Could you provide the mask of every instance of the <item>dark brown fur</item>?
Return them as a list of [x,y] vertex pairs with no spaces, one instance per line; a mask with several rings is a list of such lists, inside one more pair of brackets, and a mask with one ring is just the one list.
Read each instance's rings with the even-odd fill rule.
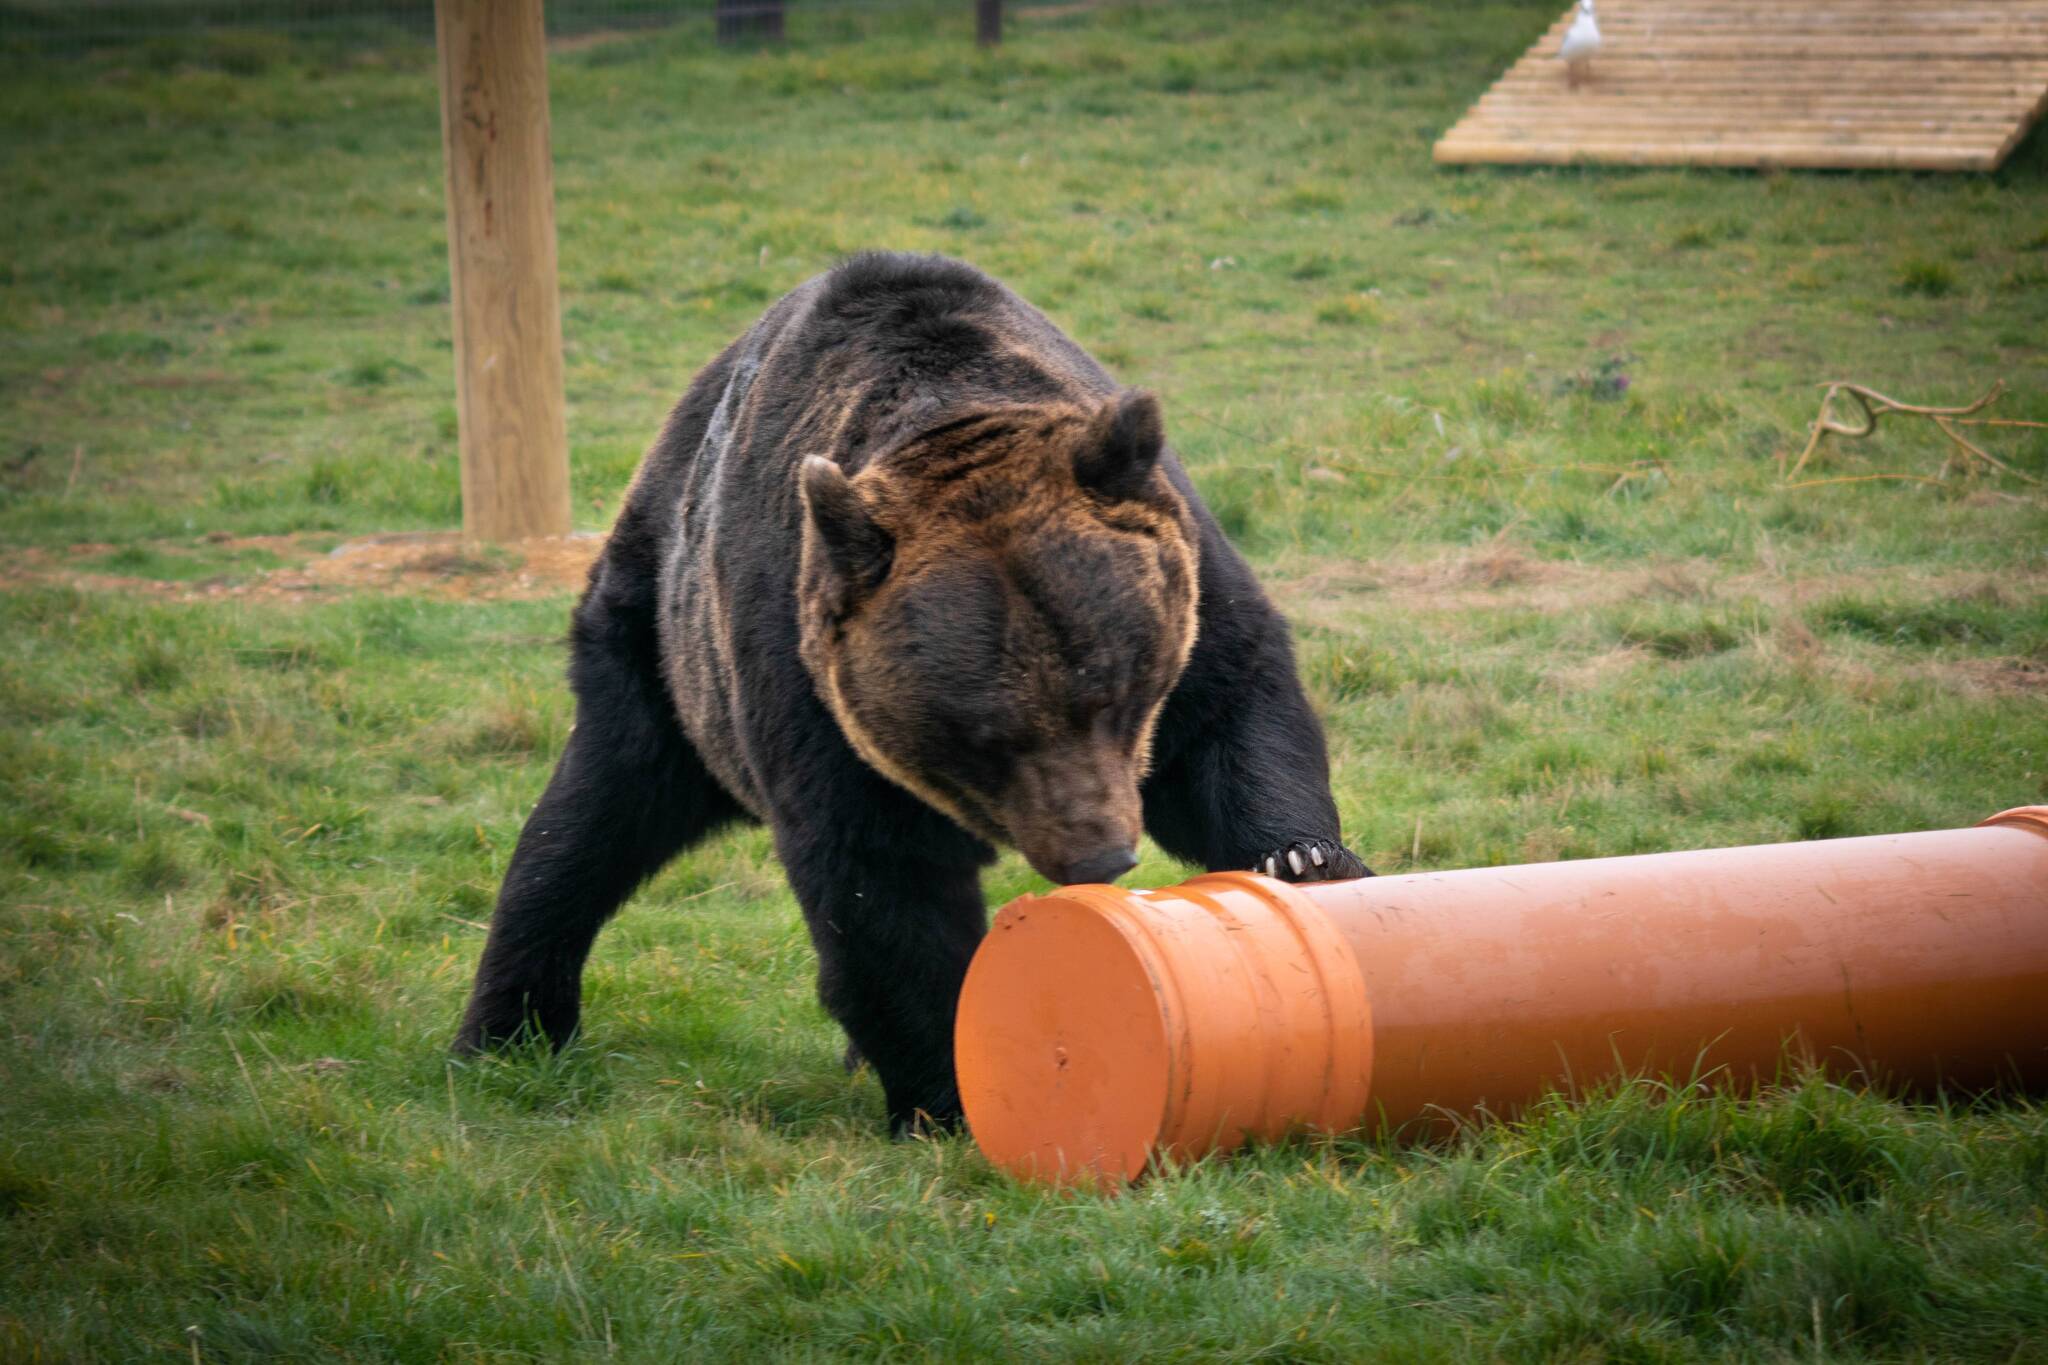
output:
[[1130,867],[1140,825],[1176,856],[1213,868],[1263,867],[1293,878],[1362,875],[1364,866],[1340,844],[1320,732],[1296,681],[1287,631],[1165,447],[1157,401],[1119,386],[1048,320],[983,274],[938,258],[864,256],[796,290],[697,377],[645,461],[574,620],[578,726],[512,860],[458,1045],[477,1048],[532,1028],[559,1042],[576,1028],[581,968],[597,929],[643,876],[721,822],[748,817],[768,823],[821,957],[820,996],[882,1079],[893,1125],[957,1119],[950,1023],[964,967],[985,926],[977,871],[1007,842],[1053,880],[1110,880]]

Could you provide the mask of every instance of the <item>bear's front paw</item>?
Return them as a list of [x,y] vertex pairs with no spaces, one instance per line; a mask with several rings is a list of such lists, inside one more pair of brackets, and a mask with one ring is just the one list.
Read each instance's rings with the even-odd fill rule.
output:
[[1300,840],[1289,844],[1257,860],[1253,870],[1287,882],[1338,881],[1375,875],[1356,854],[1336,842],[1327,840]]

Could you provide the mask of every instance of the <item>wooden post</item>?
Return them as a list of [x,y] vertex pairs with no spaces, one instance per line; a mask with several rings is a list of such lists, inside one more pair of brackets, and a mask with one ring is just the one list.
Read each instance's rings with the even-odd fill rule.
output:
[[716,39],[723,44],[751,41],[781,41],[784,36],[784,6],[782,0],[716,0]]
[[977,41],[980,46],[992,47],[1000,44],[1002,35],[1003,9],[1002,0],[977,0]]
[[571,525],[544,31],[541,0],[435,0],[465,538],[491,542],[568,533]]

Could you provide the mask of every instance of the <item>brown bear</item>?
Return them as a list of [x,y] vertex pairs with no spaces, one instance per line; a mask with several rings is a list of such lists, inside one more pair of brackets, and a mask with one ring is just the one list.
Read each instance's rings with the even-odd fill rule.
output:
[[1211,869],[1256,869],[1293,880],[1370,875],[1341,841],[1322,734],[1296,676],[1288,630],[1198,497],[1165,439],[1154,397],[1124,388],[1040,313],[992,278],[947,258],[867,253],[796,289],[696,377],[644,460],[573,618],[571,667],[577,721],[551,782],[525,825],[506,875],[456,1047],[472,1051],[533,1031],[559,1045],[578,1027],[581,972],[598,929],[643,879],[720,824],[745,818],[767,823],[820,958],[820,998],[883,1083],[891,1129],[958,1122],[952,1019],[965,968],[986,926],[978,874],[1007,843],[1052,882],[1112,881],[1133,867],[1141,827],[1174,856]]

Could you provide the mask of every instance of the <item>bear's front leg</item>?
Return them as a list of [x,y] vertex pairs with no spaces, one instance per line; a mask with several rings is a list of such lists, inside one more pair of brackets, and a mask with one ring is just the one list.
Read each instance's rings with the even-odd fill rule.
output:
[[954,1130],[962,1118],[953,1062],[953,1017],[968,964],[986,929],[986,914],[975,861],[932,860],[913,850],[847,839],[848,829],[777,827],[777,847],[819,957],[819,999],[850,1039],[849,1056],[867,1062],[883,1086],[891,1134],[900,1137],[916,1128]]
[[1147,832],[1173,856],[1213,871],[1251,870],[1292,882],[1341,880],[1374,875],[1361,859],[1342,843],[1321,727],[1298,680],[1284,623],[1261,604],[1246,604],[1249,621],[1236,622],[1227,648],[1208,636],[1201,640],[1158,725],[1154,767],[1141,788]]

